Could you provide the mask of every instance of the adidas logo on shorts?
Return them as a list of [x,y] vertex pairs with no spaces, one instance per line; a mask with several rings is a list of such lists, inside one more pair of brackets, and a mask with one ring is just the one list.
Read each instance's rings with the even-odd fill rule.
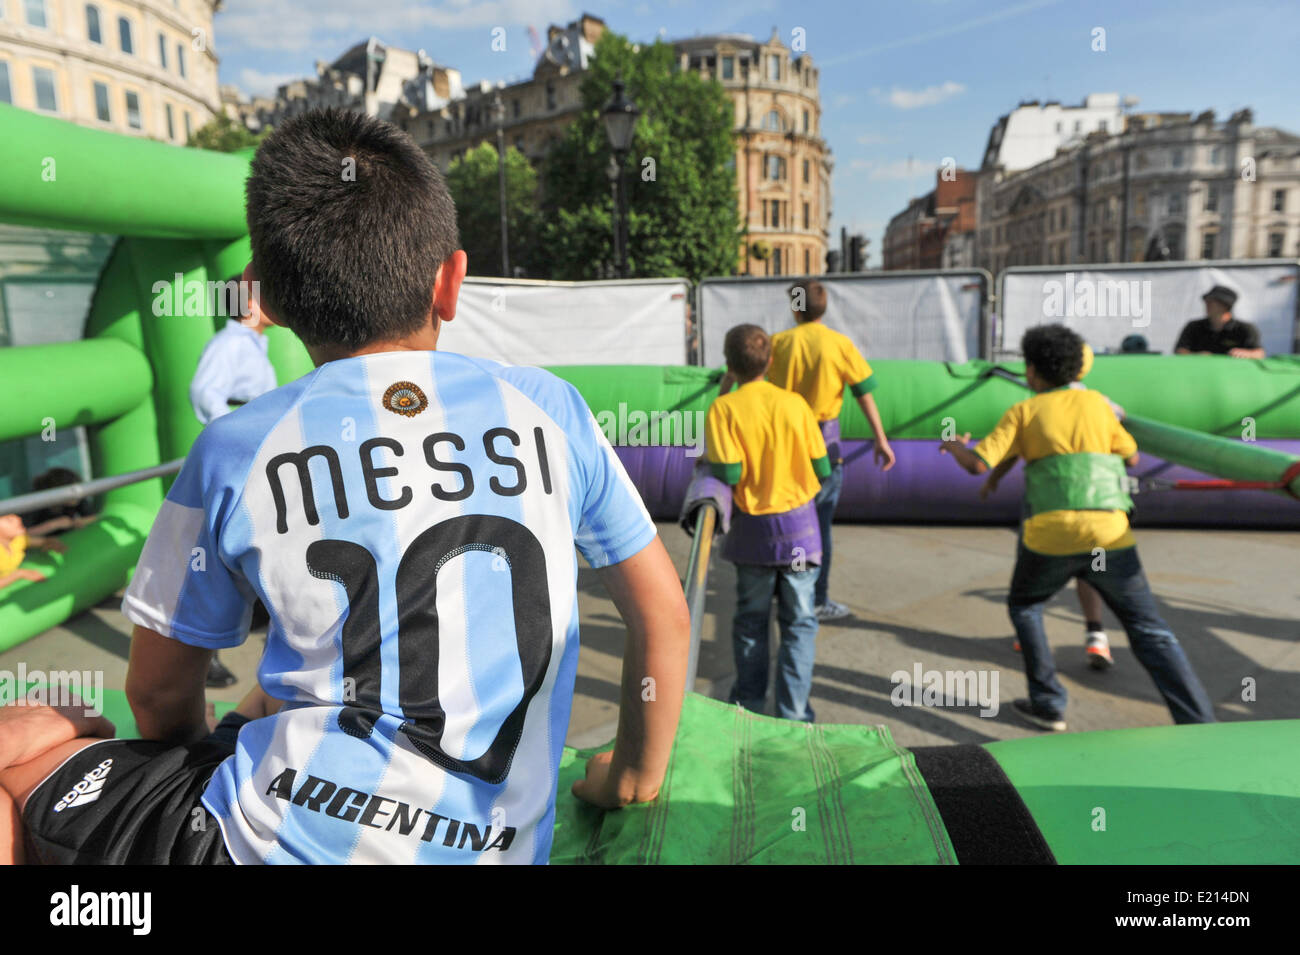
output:
[[96,767],[84,775],[83,779],[76,784],[54,807],[53,812],[58,813],[65,809],[90,803],[96,801],[100,796],[113,762],[112,758],[107,758]]

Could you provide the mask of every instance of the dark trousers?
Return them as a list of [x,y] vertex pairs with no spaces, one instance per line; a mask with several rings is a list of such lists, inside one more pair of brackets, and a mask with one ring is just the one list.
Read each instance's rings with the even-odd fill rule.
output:
[[830,477],[825,480],[814,500],[814,504],[821,532],[822,546],[822,555],[819,574],[816,584],[814,596],[814,606],[824,606],[829,600],[828,590],[832,553],[832,529],[833,519],[843,487],[843,464],[834,464]]
[[1159,614],[1135,547],[1104,552],[1104,570],[1092,569],[1098,559],[1089,553],[1065,556],[1044,555],[1028,549],[1020,542],[1008,599],[1009,613],[1022,649],[1031,702],[1041,712],[1063,718],[1068,696],[1058,678],[1042,623],[1043,605],[1076,576],[1093,585],[1123,626],[1136,657],[1150,675],[1168,707],[1176,724],[1215,722],[1214,711],[1205,690],[1173,633]]

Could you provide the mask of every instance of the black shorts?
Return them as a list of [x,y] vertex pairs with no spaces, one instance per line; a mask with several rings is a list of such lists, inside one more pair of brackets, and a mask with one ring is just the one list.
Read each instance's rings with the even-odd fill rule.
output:
[[201,805],[201,796],[217,766],[235,752],[235,740],[246,717],[230,712],[211,735],[185,747],[145,740],[107,740],[84,747],[34,789],[23,810],[29,861],[38,864],[110,865],[115,864],[157,865],[168,864],[202,865],[231,863],[216,819]]

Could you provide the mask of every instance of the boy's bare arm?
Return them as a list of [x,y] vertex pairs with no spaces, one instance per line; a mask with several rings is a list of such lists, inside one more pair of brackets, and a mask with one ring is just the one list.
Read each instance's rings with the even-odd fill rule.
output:
[[126,692],[142,738],[179,743],[194,742],[208,733],[205,715],[205,682],[212,651],[170,639],[137,624],[134,629],[126,682]]
[[572,793],[585,801],[609,809],[655,799],[664,778],[680,716],[689,651],[689,614],[677,573],[659,537],[633,557],[601,570],[602,578],[629,630],[624,658],[620,714],[614,750],[589,760],[585,778],[574,782]]
[[996,490],[1002,478],[1012,469],[1019,459],[1017,455],[1008,455],[991,470],[980,490],[981,499],[985,498]]
[[867,393],[857,397],[858,402],[872,429],[875,440],[874,456],[876,461],[884,471],[888,471],[894,466],[896,458],[885,433],[878,409],[872,394]]

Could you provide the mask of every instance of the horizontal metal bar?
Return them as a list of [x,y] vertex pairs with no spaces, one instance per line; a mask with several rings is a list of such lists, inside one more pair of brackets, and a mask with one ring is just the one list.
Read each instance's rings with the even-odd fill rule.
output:
[[183,458],[156,466],[119,475],[106,477],[14,497],[0,502],[0,514],[24,514],[59,505],[71,503],[121,487],[158,477],[178,473],[184,462]]
[[715,506],[710,503],[705,503],[697,509],[694,536],[686,573],[686,586],[685,595],[690,617],[690,645],[685,687],[687,692],[693,692],[698,666],[701,643],[701,632],[712,543],[718,514]]

